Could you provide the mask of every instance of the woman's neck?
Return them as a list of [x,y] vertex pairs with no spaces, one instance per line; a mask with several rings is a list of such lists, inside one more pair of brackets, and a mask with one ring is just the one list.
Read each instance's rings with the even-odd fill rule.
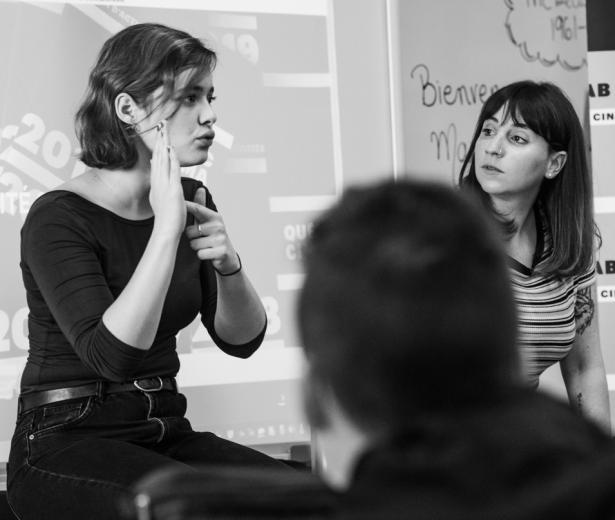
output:
[[526,266],[531,266],[534,258],[537,240],[536,223],[536,219],[534,209],[535,200],[528,198],[516,200],[505,200],[492,198],[493,205],[497,212],[505,218],[514,222],[514,231],[507,237],[506,244],[507,254]]
[[74,192],[96,204],[105,208],[120,216],[132,220],[142,220],[152,217],[153,213],[149,201],[150,179],[150,160],[148,154],[140,151],[137,163],[132,168],[115,170],[103,169],[91,169],[79,176],[69,180],[58,188]]
[[97,185],[100,196],[112,210],[124,217],[135,220],[148,218],[153,215],[149,201],[150,179],[150,166],[151,152],[141,143],[137,143],[138,159],[135,165],[127,169],[110,170],[104,169],[93,171],[93,180]]
[[152,212],[149,200],[150,178],[149,170],[145,171],[141,168],[136,167],[124,170],[93,170],[93,182],[97,187],[96,191],[104,202],[117,213],[127,218],[140,219],[151,217]]
[[527,224],[528,219],[533,220],[533,208],[536,201],[528,198],[510,199],[491,197],[493,206],[497,213],[507,220],[514,222],[515,234],[522,233]]

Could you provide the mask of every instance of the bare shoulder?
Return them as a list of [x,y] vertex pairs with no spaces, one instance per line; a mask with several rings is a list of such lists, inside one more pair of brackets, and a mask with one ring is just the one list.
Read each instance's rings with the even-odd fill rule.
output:
[[97,190],[95,181],[96,177],[94,170],[90,169],[81,174],[68,180],[56,187],[57,190],[69,191],[89,199],[95,198]]
[[68,180],[55,189],[68,191],[74,193],[87,200],[97,205],[114,212],[118,212],[117,201],[109,191],[109,188],[105,185],[101,179],[101,174],[95,169],[89,169],[80,175]]

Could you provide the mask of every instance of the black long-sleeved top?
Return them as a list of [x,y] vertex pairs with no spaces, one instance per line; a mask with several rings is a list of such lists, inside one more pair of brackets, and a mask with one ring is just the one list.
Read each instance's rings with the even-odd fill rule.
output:
[[[247,357],[259,347],[264,335],[264,330],[253,340],[243,345],[230,345],[218,337],[213,326],[217,296],[215,273],[209,261],[200,261],[183,233],[180,240],[172,279],[166,296],[156,337],[149,350],[141,350],[119,341],[103,324],[102,315],[124,289],[142,256],[153,229],[154,217],[135,221],[124,218],[72,192],[58,190],[43,194],[33,205],[21,230],[21,266],[29,311],[29,353],[21,384],[22,393],[44,389],[71,386],[99,380],[124,381],[136,378],[154,376],[174,376],[179,368],[175,337],[180,330],[192,322],[198,312],[213,341],[224,351],[237,357]],[[203,185],[199,181],[183,178],[182,183],[186,200],[193,200],[196,190]],[[210,194],[206,189],[206,204],[209,209],[217,210]]]

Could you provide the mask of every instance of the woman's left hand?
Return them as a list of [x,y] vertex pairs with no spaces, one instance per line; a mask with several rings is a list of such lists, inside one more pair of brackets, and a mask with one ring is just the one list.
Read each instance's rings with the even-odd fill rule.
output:
[[235,271],[240,267],[239,258],[227,234],[224,222],[220,214],[210,209],[205,206],[205,192],[204,188],[198,188],[194,202],[186,201],[187,211],[194,216],[195,223],[186,228],[186,234],[190,242],[191,247],[195,250],[199,259],[204,260],[211,260],[214,267],[217,271],[223,274]]

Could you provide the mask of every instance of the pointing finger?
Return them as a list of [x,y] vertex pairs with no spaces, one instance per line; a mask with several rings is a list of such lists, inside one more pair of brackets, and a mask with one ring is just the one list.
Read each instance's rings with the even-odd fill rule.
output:
[[206,193],[205,188],[201,187],[197,189],[194,199],[194,202],[203,206],[206,206]]
[[208,221],[214,219],[220,218],[220,214],[215,211],[210,209],[205,206],[195,202],[189,201],[185,201],[187,211],[191,214],[196,218],[198,222],[203,222]]

